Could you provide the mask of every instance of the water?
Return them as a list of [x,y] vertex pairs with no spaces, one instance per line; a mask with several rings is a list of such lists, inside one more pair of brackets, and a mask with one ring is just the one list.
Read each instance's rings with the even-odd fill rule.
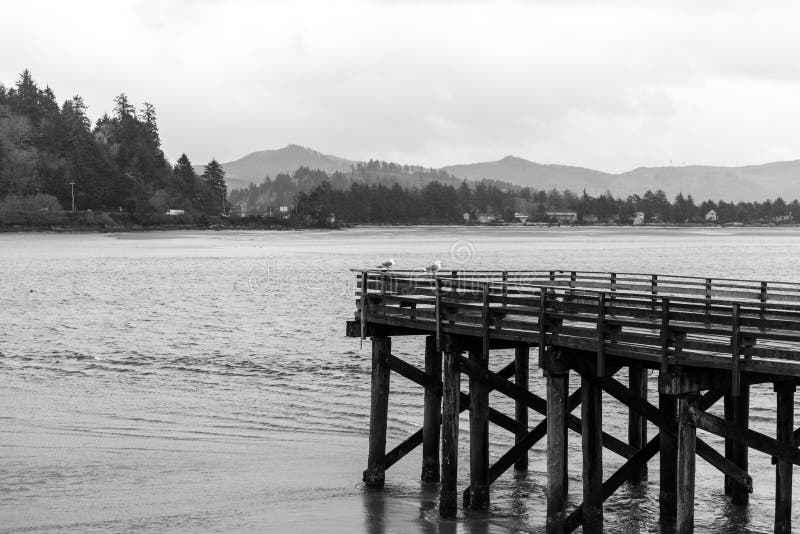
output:
[[[546,480],[543,441],[531,451],[531,470],[526,474],[507,473],[493,485],[491,514],[463,513],[454,522],[437,519],[437,487],[419,483],[419,449],[388,471],[385,492],[366,491],[359,482],[366,460],[369,401],[369,344],[344,337],[344,323],[354,312],[352,268],[369,267],[393,256],[401,269],[421,267],[440,257],[447,268],[562,269],[628,271],[800,281],[800,230],[793,229],[508,228],[382,228],[327,232],[188,232],[106,235],[1,234],[0,247],[0,532],[191,531],[356,532],[543,532]],[[755,489],[748,509],[733,508],[723,494],[722,475],[699,459],[696,522],[699,532],[772,532],[774,469],[768,457],[751,451],[750,460]],[[623,486],[605,505],[608,532],[657,532],[658,466],[651,461],[649,483],[636,487]],[[389,430],[390,448],[421,426],[421,389],[396,375],[392,377]],[[774,392],[763,386],[753,388],[752,427],[774,436]],[[579,438],[571,434],[570,504],[581,503]],[[627,411],[608,398],[604,413],[608,431],[624,438]],[[395,338],[393,353],[421,366],[422,342]],[[512,437],[493,428],[491,447],[494,460],[510,446]],[[461,489],[467,484],[467,416],[462,421]],[[510,360],[510,353],[493,353],[491,367],[499,368]],[[606,477],[623,461],[605,452]],[[492,404],[513,414],[510,402],[492,393]],[[544,395],[541,372],[532,369],[533,389]]]

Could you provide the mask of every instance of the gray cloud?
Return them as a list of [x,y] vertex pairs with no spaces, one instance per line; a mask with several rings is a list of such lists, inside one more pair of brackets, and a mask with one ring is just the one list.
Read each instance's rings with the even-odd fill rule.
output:
[[75,93],[83,94],[95,116],[111,108],[113,96],[125,90],[134,101],[155,103],[167,154],[173,159],[184,151],[196,162],[234,159],[254,150],[279,147],[291,141],[354,159],[376,157],[432,166],[517,155],[538,161],[569,163],[614,171],[673,162],[735,164],[800,157],[800,105],[796,98],[800,84],[800,37],[794,27],[800,7],[791,2],[536,2],[281,2],[195,0],[179,2],[94,2],[21,4],[6,7],[0,26],[0,80],[10,83],[27,67],[63,99]]

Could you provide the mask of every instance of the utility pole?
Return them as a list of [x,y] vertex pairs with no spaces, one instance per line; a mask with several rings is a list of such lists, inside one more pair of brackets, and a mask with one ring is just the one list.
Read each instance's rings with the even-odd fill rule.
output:
[[73,179],[70,182],[71,187],[72,207],[72,213],[76,212],[75,200],[74,193],[74,187],[75,183]]

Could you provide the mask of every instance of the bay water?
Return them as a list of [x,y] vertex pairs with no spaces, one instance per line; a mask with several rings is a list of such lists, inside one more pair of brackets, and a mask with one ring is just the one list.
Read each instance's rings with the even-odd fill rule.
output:
[[[544,440],[531,450],[528,473],[508,472],[492,486],[490,513],[461,512],[455,520],[438,519],[438,486],[419,483],[421,459],[419,449],[389,469],[384,491],[365,490],[360,480],[366,461],[369,415],[370,345],[344,336],[344,326],[355,310],[353,269],[372,267],[392,256],[400,269],[420,269],[439,258],[447,269],[554,269],[658,273],[800,282],[800,228],[685,228],[379,227],[340,231],[172,232],[108,234],[0,233],[0,532],[482,532],[544,532],[546,477]],[[723,475],[698,458],[696,526],[698,532],[772,532],[774,469],[767,456],[751,450],[749,467],[756,487],[748,507],[733,507],[723,493]],[[624,486],[605,504],[607,532],[670,532],[658,524],[658,459],[650,463],[647,483]],[[422,389],[396,375],[392,376],[387,446],[393,446],[422,426]],[[774,436],[775,395],[769,386],[753,386],[750,427]],[[579,436],[570,434],[570,507],[581,503]],[[605,430],[624,438],[628,409],[604,397]],[[394,338],[393,354],[421,367],[424,346],[421,338]],[[468,484],[468,426],[466,413],[461,425],[460,489]],[[513,436],[493,427],[490,445],[493,461],[513,443]],[[530,372],[533,391],[544,396],[544,379],[535,365]],[[497,369],[512,360],[512,352],[493,352],[490,367]],[[605,474],[610,475],[624,460],[606,451]],[[491,404],[513,414],[513,404],[493,392]],[[721,449],[720,439],[698,432],[700,436]],[[800,525],[800,507],[795,506],[794,525]],[[651,400],[655,400],[655,375],[651,375]]]

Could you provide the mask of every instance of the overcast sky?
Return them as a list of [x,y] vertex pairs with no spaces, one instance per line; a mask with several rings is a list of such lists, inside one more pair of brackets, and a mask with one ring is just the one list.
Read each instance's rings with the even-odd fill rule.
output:
[[253,151],[295,143],[351,159],[375,158],[431,166],[500,159],[508,153],[543,163],[564,163],[617,172],[641,166],[696,164],[736,165],[800,158],[800,3],[788,1],[615,2],[566,1],[477,3],[456,1],[292,2],[268,1],[168,1],[36,2],[5,3],[0,21],[0,81],[11,86],[27,67],[40,84],[50,84],[61,102],[76,92],[86,99],[92,119],[112,109],[114,96],[125,91],[136,105],[146,100],[156,105],[164,150],[173,162],[183,151],[196,163],[233,160]]

